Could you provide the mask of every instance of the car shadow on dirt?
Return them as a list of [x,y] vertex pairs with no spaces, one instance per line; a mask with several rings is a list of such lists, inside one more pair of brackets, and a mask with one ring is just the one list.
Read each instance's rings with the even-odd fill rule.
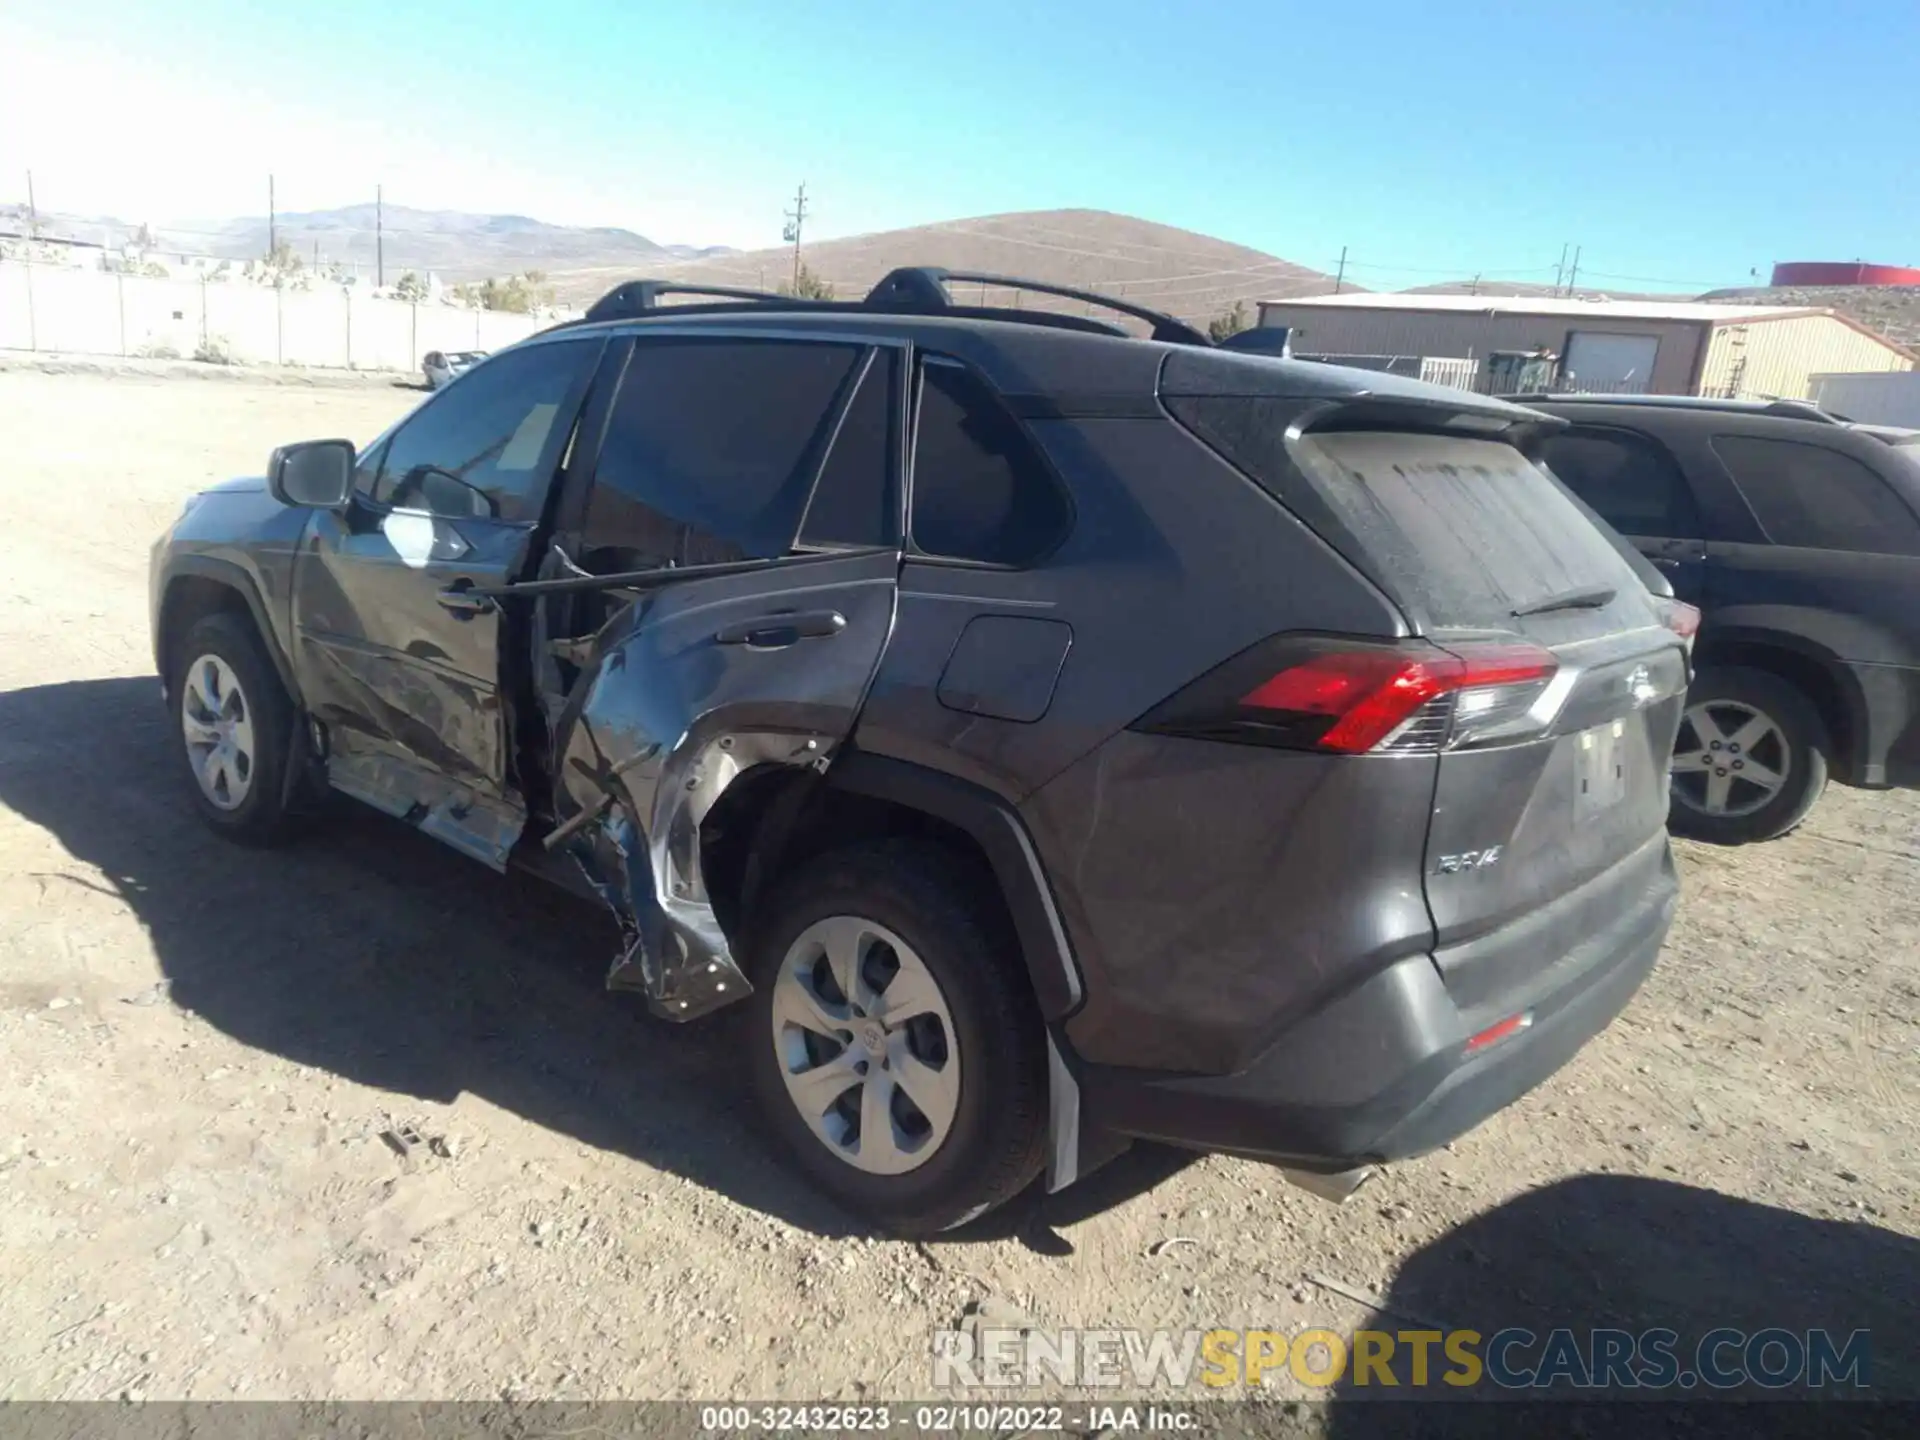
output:
[[[76,682],[0,693],[0,803],[52,833],[75,858],[99,869],[145,926],[175,1003],[251,1047],[400,1095],[445,1104],[465,1091],[588,1144],[679,1174],[798,1227],[829,1237],[868,1233],[865,1224],[819,1196],[781,1164],[756,1126],[738,1061],[738,1017],[730,1012],[684,1028],[651,1019],[635,997],[609,994],[602,984],[618,933],[600,910],[527,875],[497,876],[397,822],[342,800],[311,836],[271,852],[235,846],[207,832],[193,814],[155,677]],[[1160,1183],[1188,1158],[1143,1147],[1058,1196],[1028,1195],[952,1237],[958,1243],[1017,1237],[1046,1254],[1072,1251],[1058,1230]]]
[[[1408,1396],[1348,1378],[1336,1388],[1329,1435],[1350,1440],[1433,1434],[1909,1434],[1920,1386],[1920,1242],[1862,1219],[1825,1220],[1679,1183],[1634,1176],[1589,1174],[1530,1191],[1437,1237],[1402,1263],[1374,1326],[1387,1332],[1478,1330],[1489,1373],[1475,1386],[1451,1387],[1439,1381],[1452,1368],[1434,1342],[1431,1390],[1442,1403],[1401,1404]],[[1584,1376],[1604,1381],[1593,1332],[1605,1328],[1645,1345],[1650,1331],[1669,1330],[1674,1373],[1662,1385],[1594,1391],[1576,1383]],[[1735,1379],[1754,1362],[1749,1338],[1772,1331],[1757,1365],[1778,1378],[1815,1348],[1809,1332],[1825,1332],[1842,1358],[1856,1332],[1866,1331],[1856,1386],[1839,1363],[1823,1387],[1736,1385],[1722,1393],[1709,1381]],[[1498,1347],[1510,1382],[1545,1369],[1565,1372],[1544,1391],[1496,1382],[1490,1353]],[[1839,1405],[1843,1400],[1906,1402],[1905,1415],[1890,1415],[1879,1405]],[[1628,1366],[1640,1373],[1647,1351],[1637,1349]],[[1396,1366],[1403,1385],[1411,1371],[1404,1355]],[[1526,1332],[1500,1346],[1502,1331]],[[1596,1392],[1614,1402],[1594,1406]]]

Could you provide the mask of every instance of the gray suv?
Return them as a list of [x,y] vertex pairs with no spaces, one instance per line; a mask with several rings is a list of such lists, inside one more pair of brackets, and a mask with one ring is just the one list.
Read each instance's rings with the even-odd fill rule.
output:
[[623,285],[588,315],[492,356],[366,447],[324,439],[277,450],[266,473],[193,498],[152,555],[153,642],[192,803],[218,832],[251,843],[287,836],[330,789],[369,803],[492,867],[532,867],[603,903],[622,930],[608,980],[678,1022],[730,1008],[767,1122],[821,1187],[904,1234],[950,1229],[1044,1177],[1057,1190],[1141,1137],[1272,1160],[1319,1193],[1345,1194],[1373,1165],[1436,1148],[1538,1084],[1613,1018],[1652,968],[1676,905],[1664,778],[1688,677],[1692,611],[1654,594],[1533,456],[1556,421],[1500,401],[1363,372],[1218,350],[1179,321],[1086,295],[1153,329],[1149,339],[1083,316],[956,305],[941,271],[902,270],[858,303],[722,294],[662,307],[668,285]]

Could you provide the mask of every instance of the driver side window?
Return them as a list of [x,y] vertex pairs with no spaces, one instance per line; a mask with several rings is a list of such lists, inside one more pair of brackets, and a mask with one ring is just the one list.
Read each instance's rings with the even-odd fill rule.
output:
[[473,369],[461,382],[426,402],[394,435],[381,458],[371,497],[378,504],[453,517],[489,516],[505,521],[535,520],[547,480],[557,465],[566,439],[561,417],[572,414],[574,400],[602,346],[597,338],[533,345],[508,351]]

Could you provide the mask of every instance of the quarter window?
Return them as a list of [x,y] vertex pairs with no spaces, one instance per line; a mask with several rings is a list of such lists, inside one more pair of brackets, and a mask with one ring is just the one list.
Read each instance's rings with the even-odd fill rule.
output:
[[1781,546],[1874,553],[1920,555],[1920,521],[1884,479],[1860,461],[1822,446],[1741,436],[1717,436],[1711,442],[1769,539]]
[[1013,566],[1033,562],[1056,546],[1070,527],[1071,513],[1067,498],[1013,415],[975,374],[952,362],[930,361],[923,366],[914,449],[911,532],[916,548],[930,555]]

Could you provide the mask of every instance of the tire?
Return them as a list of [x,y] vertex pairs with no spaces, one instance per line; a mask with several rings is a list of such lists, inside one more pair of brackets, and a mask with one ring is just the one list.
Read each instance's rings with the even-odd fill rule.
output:
[[[1669,827],[1676,834],[1715,844],[1736,845],[1780,837],[1800,825],[1827,785],[1832,742],[1816,707],[1803,691],[1770,672],[1742,666],[1704,670],[1690,687],[1673,763]],[[1784,764],[1782,782],[1770,792],[1742,778],[1757,769],[1776,775]],[[1735,740],[1762,724],[1770,728],[1759,739],[1735,748]],[[1711,808],[1716,780],[1725,785],[1718,814]]]
[[[856,845],[824,855],[777,885],[753,927],[747,969],[756,991],[743,1011],[753,1088],[768,1125],[810,1180],[840,1203],[905,1237],[926,1237],[950,1230],[1007,1201],[1029,1185],[1043,1165],[1047,1106],[1045,1035],[1009,921],[963,859],[939,846],[886,840]],[[869,976],[885,976],[886,984],[827,1008],[850,1022],[842,1049],[818,1036],[828,1012],[798,998],[799,975],[832,973],[831,961],[806,957],[849,931],[860,934]],[[904,976],[916,982],[929,977],[945,1015],[910,1010],[878,1046],[871,1024]],[[864,1132],[870,1093],[890,1096],[895,1088],[907,1096],[889,1102],[887,1137],[869,1150],[863,1134],[832,1141],[821,1128],[846,1130],[857,1113]],[[815,1067],[828,1071],[818,1095],[839,1095],[817,1123],[806,1118],[788,1077]],[[895,1057],[892,1068],[867,1066],[866,1079],[832,1067],[877,1054]],[[913,1099],[958,1092],[942,1134],[937,1102],[922,1110]],[[868,1000],[865,1021],[851,1013],[859,998]],[[796,1006],[815,1023],[796,1026]],[[893,1076],[915,1074],[913,1086]]]
[[[286,776],[295,710],[250,621],[229,613],[215,613],[197,620],[172,647],[175,662],[169,682],[176,752],[191,798],[202,818],[214,832],[239,843],[265,846],[287,839],[297,828],[297,817],[285,806]],[[220,759],[225,783],[206,784],[208,736],[219,732],[223,720],[233,744]],[[217,705],[207,704],[209,693],[216,697]],[[203,737],[198,746],[189,736]]]

